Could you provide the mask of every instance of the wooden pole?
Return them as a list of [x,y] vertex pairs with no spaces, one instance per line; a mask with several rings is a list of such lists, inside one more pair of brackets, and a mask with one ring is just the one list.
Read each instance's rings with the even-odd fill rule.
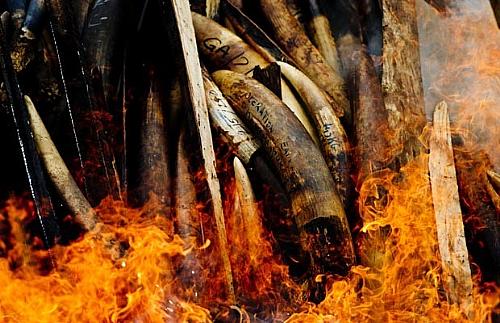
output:
[[472,318],[473,310],[471,270],[468,259],[468,252],[466,244],[458,191],[458,187],[452,147],[447,104],[441,101],[436,107],[434,114],[433,129],[430,139],[430,145],[429,168],[439,247],[442,262],[445,288],[449,301],[458,305],[468,317]]
[[212,136],[209,122],[209,118],[198,51],[197,52],[196,39],[190,9],[189,1],[185,0],[171,0],[173,11],[180,40],[182,58],[185,64],[187,84],[187,92],[193,111],[194,120],[198,131],[199,139],[203,161],[206,173],[209,190],[212,200],[212,205],[216,223],[218,238],[219,249],[221,254],[224,273],[225,284],[227,296],[230,302],[235,302],[232,272],[228,254],[227,240],[219,181],[216,173],[215,164],[215,155],[212,140]]

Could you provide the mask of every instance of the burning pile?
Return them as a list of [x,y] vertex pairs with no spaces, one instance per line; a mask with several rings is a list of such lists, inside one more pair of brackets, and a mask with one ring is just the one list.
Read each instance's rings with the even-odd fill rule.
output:
[[[122,1],[7,0],[1,7],[0,48],[3,147],[0,228],[0,319],[7,322],[90,321],[158,322],[165,321],[288,321],[292,322],[355,321],[493,321],[498,318],[500,257],[500,156],[497,152],[500,90],[500,37],[489,2],[471,5],[469,1],[361,0],[357,1],[287,0],[233,1]],[[442,30],[453,32],[453,39],[443,39]],[[459,29],[465,23],[471,30]]]

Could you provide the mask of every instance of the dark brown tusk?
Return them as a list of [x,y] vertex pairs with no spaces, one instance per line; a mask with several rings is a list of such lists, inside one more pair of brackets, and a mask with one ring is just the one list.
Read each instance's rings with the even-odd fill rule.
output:
[[320,146],[328,166],[336,184],[337,190],[345,207],[349,202],[348,200],[351,195],[353,190],[353,184],[350,175],[351,168],[349,155],[349,142],[345,130],[323,91],[311,80],[303,73],[297,69],[286,63],[279,62],[282,72],[299,94],[306,106],[320,138]]
[[179,234],[182,238],[194,237],[202,239],[202,234],[198,237],[198,233],[202,233],[200,219],[198,214],[197,207],[196,189],[195,188],[194,179],[189,169],[189,159],[186,144],[185,130],[181,128],[177,150],[175,189],[175,201],[176,221]]
[[206,69],[203,69],[203,78],[209,113],[212,127],[214,128],[225,137],[226,141],[231,147],[236,155],[240,158],[243,163],[248,164],[254,154],[260,147],[260,143],[256,140],[230,105],[217,86],[212,80]]
[[181,126],[177,145],[176,174],[174,185],[176,227],[176,231],[179,235],[186,243],[186,248],[191,248],[191,252],[184,257],[181,261],[178,273],[182,288],[191,290],[191,297],[196,300],[200,300],[203,296],[205,285],[204,275],[202,273],[203,269],[199,258],[201,252],[195,247],[205,243],[205,236],[201,217],[198,212],[196,192],[194,178],[189,168],[190,167],[185,128]]
[[343,78],[330,67],[317,49],[308,38],[305,32],[301,27],[297,19],[289,11],[284,0],[261,0],[262,11],[271,24],[276,40],[294,60],[303,71],[321,88],[330,96],[336,106],[342,107],[346,117],[350,119],[351,111],[347,97]]
[[291,199],[296,223],[302,236],[302,245],[312,256],[313,263],[317,266],[322,266],[328,270],[345,273],[355,260],[351,236],[345,213],[333,180],[319,149],[315,145],[301,124],[286,106],[269,90],[253,79],[241,74],[223,70],[213,73],[213,78],[230,103],[238,113],[261,139],[266,150],[275,165]]
[[388,124],[388,114],[383,101],[381,85],[378,79],[371,59],[363,48],[356,54],[359,55],[359,64],[355,72],[354,80],[357,85],[354,91],[354,107],[355,111],[354,120],[355,133],[357,144],[356,148],[358,168],[358,186],[360,186],[366,177],[381,169],[387,168],[392,160],[392,152],[390,148],[391,141],[394,137],[393,133]]
[[170,196],[170,186],[168,160],[168,145],[166,129],[166,120],[160,93],[160,86],[157,81],[153,79],[150,85],[145,106],[143,108],[141,124],[140,167],[140,175],[139,191],[141,203],[146,203],[152,194],[156,195],[162,205],[167,207],[171,205]]

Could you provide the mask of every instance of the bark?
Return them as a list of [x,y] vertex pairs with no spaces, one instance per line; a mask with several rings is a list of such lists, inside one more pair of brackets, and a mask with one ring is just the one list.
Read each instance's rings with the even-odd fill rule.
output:
[[424,104],[424,97],[421,72],[417,18],[415,4],[415,0],[383,0],[383,69],[382,84],[385,106],[388,112],[389,124],[395,136],[391,142],[399,165],[396,167],[403,166],[421,153],[422,147],[418,138],[421,134],[426,123]]

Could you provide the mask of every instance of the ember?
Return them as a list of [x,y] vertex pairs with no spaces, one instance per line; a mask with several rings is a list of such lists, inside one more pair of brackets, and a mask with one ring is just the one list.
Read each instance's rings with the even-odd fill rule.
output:
[[1,131],[0,188],[0,318],[1,322],[247,322],[426,321],[495,322],[500,316],[500,155],[497,150],[500,125],[500,38],[498,1],[446,0],[259,0],[159,0],[155,1],[97,0],[6,0],[0,4]]

